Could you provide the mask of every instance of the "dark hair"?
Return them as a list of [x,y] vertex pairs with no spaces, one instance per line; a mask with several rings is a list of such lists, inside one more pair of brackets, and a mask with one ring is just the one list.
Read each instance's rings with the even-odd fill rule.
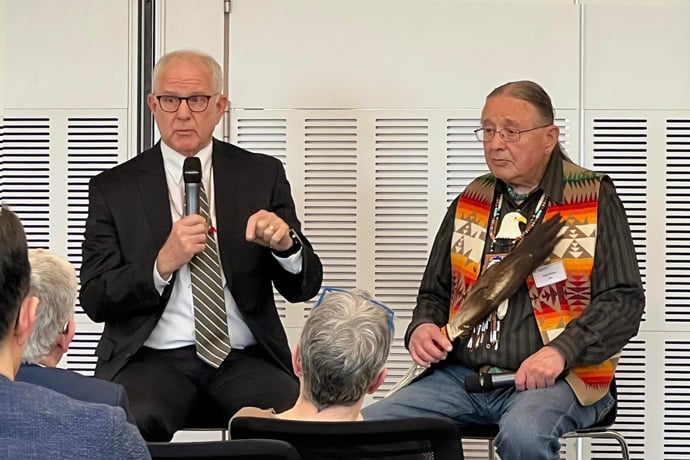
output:
[[506,83],[494,89],[487,97],[487,99],[498,95],[507,95],[527,102],[535,107],[546,123],[554,123],[554,110],[550,96],[546,92],[539,84],[528,80],[523,80]]
[[30,279],[30,265],[28,257],[28,248],[24,229],[18,217],[7,207],[3,205],[0,211],[0,341],[4,340],[9,332],[16,322],[21,304],[29,293]]
[[[555,115],[555,111],[550,97],[540,85],[532,81],[526,80],[520,80],[506,83],[494,89],[487,97],[488,99],[494,96],[505,95],[525,101],[535,107],[545,123],[554,123]],[[553,150],[559,153],[563,159],[570,161],[562,146],[558,142]]]

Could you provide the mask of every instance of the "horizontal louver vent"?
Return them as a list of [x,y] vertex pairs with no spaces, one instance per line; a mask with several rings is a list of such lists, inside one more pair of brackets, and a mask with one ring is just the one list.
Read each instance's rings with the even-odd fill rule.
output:
[[357,210],[358,186],[357,133],[358,123],[356,118],[307,118],[304,122],[304,229],[321,258],[324,268],[323,286],[331,286],[349,289],[357,287],[357,230],[358,214]]
[[392,341],[391,348],[386,366],[388,371],[386,379],[373,396],[374,400],[382,399],[395,384],[402,378],[413,363],[412,359],[404,346],[404,340],[399,333],[398,337]]
[[429,182],[428,156],[429,128],[427,119],[390,118],[375,120],[375,183],[374,187],[375,211],[374,233],[375,237],[375,291],[378,299],[395,310],[400,324],[408,324],[427,257],[428,251],[427,239],[429,220],[428,204]]
[[665,284],[665,319],[669,322],[690,322],[690,311],[687,307],[690,303],[690,248],[690,210],[688,204],[690,200],[690,170],[688,166],[690,162],[690,119],[671,119],[666,121],[666,228],[665,249],[666,253],[664,258],[666,271]]
[[446,165],[447,181],[446,196],[447,204],[451,203],[473,179],[489,171],[484,158],[483,145],[475,136],[474,130],[481,126],[480,120],[475,118],[447,118],[446,123]]
[[[646,433],[645,426],[647,401],[646,392],[647,379],[645,373],[648,366],[646,345],[645,341],[634,339],[623,350],[616,372],[617,393],[618,407],[616,421],[612,427],[625,437],[633,460],[645,460]],[[591,449],[592,453],[592,459],[620,459],[620,448],[617,443],[611,441],[593,440]]]
[[[234,127],[235,131],[235,144],[247,150],[272,156],[280,160],[285,167],[287,161],[287,146],[286,142],[287,132],[287,120],[283,118],[254,118],[244,117],[238,119]],[[274,299],[281,320],[285,323],[286,314],[288,302],[281,296],[274,287]]]
[[78,328],[82,329],[75,337],[71,343],[67,357],[67,368],[88,376],[93,376],[97,359],[94,352],[102,333],[102,328],[97,328],[95,324],[94,331],[84,331],[84,324],[80,324]]
[[[88,188],[89,180],[101,172],[117,165],[119,161],[119,120],[115,117],[76,117],[67,119],[67,205],[68,209],[67,224],[67,257],[77,267],[81,266],[81,252],[85,223],[88,213]],[[83,317],[83,321],[88,321],[80,305],[76,305],[77,318]]]
[[626,210],[639,266],[643,281],[646,285],[647,254],[646,237],[646,219],[648,179],[647,174],[648,151],[647,144],[648,131],[646,119],[614,119],[598,118],[593,120],[593,168],[598,172],[609,175],[613,180],[618,194]]
[[[420,281],[426,262],[428,250],[427,238],[429,217],[428,207],[429,171],[428,164],[429,120],[424,118],[379,118],[375,120],[374,134],[375,138],[374,173],[374,233],[375,237],[374,260],[374,285],[377,298],[396,311],[396,335],[401,337],[410,321]],[[375,396],[382,397],[396,383],[411,361],[402,341],[397,339],[391,348],[387,366],[390,372],[385,382]]]
[[664,391],[664,456],[664,460],[686,460],[690,451],[690,410],[690,374],[688,370],[690,366],[690,341],[667,341],[665,346]]
[[48,248],[50,243],[50,173],[51,121],[48,117],[24,118],[6,117],[2,122],[2,151],[0,151],[0,200],[14,211],[21,220],[24,226],[29,246],[33,248]]

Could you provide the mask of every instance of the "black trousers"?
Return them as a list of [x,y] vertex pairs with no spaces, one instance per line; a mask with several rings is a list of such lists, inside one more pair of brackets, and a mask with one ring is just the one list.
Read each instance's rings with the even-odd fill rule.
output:
[[190,416],[204,427],[226,428],[230,417],[243,406],[254,406],[262,408],[273,408],[278,412],[291,408],[298,396],[299,388],[297,378],[280,367],[257,345],[241,350],[234,348],[217,370],[199,359],[194,346],[176,349],[159,350],[143,347],[115,377],[113,381],[122,385],[126,388],[131,408],[143,437],[148,441],[169,441],[176,431],[189,426]]

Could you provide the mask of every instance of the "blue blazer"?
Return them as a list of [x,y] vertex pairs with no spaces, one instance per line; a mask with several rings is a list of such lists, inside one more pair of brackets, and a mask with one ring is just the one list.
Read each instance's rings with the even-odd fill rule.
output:
[[64,460],[80,459],[127,460],[151,459],[146,444],[135,426],[127,422],[122,409],[103,404],[88,403],[76,400],[46,388],[21,382],[13,382],[0,374],[0,412],[2,419],[0,426],[0,458],[38,460],[58,458]]
[[74,399],[87,402],[107,404],[111,406],[120,407],[124,410],[129,422],[135,424],[135,419],[129,408],[129,402],[125,389],[122,385],[96,378],[84,376],[76,372],[59,368],[44,367],[34,364],[22,363],[14,380],[45,387]]

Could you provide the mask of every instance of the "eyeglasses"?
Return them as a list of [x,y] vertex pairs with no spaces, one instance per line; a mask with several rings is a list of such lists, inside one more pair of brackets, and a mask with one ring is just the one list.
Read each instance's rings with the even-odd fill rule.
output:
[[69,326],[70,320],[66,321],[61,331],[61,334],[66,335],[69,331]]
[[[393,332],[395,314],[393,310],[387,306],[380,302],[374,299],[361,295],[360,296],[361,298],[383,309],[387,312],[388,316],[388,328],[389,332]],[[320,306],[327,295],[334,292],[352,294],[351,291],[345,289],[332,287],[324,287],[317,301],[313,307],[314,309]]]
[[195,112],[202,112],[207,109],[211,95],[194,95],[186,97],[182,97],[170,95],[158,95],[156,97],[162,110],[165,112],[176,112],[179,108],[183,100],[186,101],[190,111]]
[[523,130],[519,130],[514,128],[505,128],[498,131],[493,128],[479,128],[474,130],[477,139],[482,142],[488,142],[494,139],[497,132],[504,142],[516,142],[520,140],[520,134],[552,126],[552,123],[545,125]]

